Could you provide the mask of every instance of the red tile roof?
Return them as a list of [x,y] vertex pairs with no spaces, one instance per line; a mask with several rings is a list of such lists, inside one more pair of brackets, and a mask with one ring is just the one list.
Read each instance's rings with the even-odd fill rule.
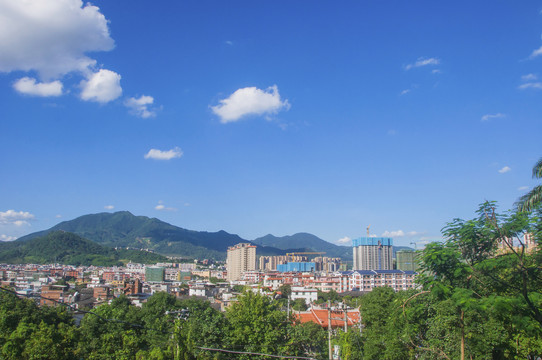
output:
[[[308,312],[296,313],[295,316],[301,323],[312,322],[316,323],[324,328],[328,328],[328,309],[310,309]],[[339,310],[335,311],[333,310],[331,313],[331,327],[333,328],[344,327],[344,312]],[[360,314],[359,310],[355,309],[356,310],[348,310],[347,314],[348,326],[352,326],[356,324],[360,321]]]

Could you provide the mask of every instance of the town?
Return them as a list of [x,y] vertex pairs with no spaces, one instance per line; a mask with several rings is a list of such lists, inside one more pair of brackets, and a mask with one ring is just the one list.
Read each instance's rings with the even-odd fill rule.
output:
[[42,265],[28,264],[12,265],[0,264],[1,286],[13,288],[19,294],[29,298],[36,297],[42,305],[66,304],[75,309],[89,309],[111,301],[115,297],[125,295],[136,305],[141,306],[153,293],[164,292],[177,296],[193,296],[210,302],[223,311],[231,302],[235,302],[240,289],[246,289],[273,297],[286,285],[291,291],[288,297],[292,302],[301,298],[310,309],[318,299],[318,292],[350,293],[358,296],[377,287],[389,286],[395,291],[412,289],[415,285],[415,251],[399,250],[395,264],[392,258],[392,238],[369,238],[355,239],[353,249],[355,270],[347,270],[347,264],[342,262],[340,258],[329,258],[320,253],[303,252],[291,253],[281,256],[256,256],[256,246],[244,242],[228,248],[226,263],[215,262],[208,259],[147,265],[135,263],[129,263],[122,267],[74,266],[55,264]]

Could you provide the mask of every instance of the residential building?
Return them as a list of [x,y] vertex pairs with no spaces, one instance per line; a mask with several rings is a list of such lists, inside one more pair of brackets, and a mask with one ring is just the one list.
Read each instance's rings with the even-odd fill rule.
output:
[[236,281],[241,279],[243,274],[245,271],[256,270],[256,246],[248,243],[241,243],[234,246],[228,248],[227,253],[227,281]]
[[291,292],[290,299],[293,300],[299,299],[303,299],[307,305],[309,305],[314,302],[318,299],[318,290],[304,287],[291,287]]
[[359,291],[368,292],[377,287],[382,287],[387,286],[393,288],[395,291],[411,289],[415,287],[414,280],[417,273],[413,271],[393,270],[355,270],[343,272],[341,274],[340,292],[353,291]]

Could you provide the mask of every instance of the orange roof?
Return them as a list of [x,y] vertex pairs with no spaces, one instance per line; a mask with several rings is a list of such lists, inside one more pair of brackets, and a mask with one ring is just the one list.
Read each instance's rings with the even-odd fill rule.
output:
[[[295,316],[301,323],[312,322],[316,323],[324,328],[328,328],[328,309],[310,309],[308,312],[296,313]],[[335,310],[331,312],[331,327],[333,328],[344,327],[344,311],[335,311]],[[347,310],[347,318],[348,326],[352,326],[356,324],[360,321],[360,314],[359,310],[355,309],[356,310]]]

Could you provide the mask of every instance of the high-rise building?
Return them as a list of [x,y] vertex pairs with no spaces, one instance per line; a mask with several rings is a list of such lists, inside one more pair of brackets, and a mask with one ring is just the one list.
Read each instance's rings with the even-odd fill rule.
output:
[[385,237],[360,237],[362,238],[353,239],[353,270],[389,270],[393,269],[393,262],[392,258],[393,246],[393,239]]
[[227,253],[227,281],[235,281],[241,279],[242,275],[245,271],[256,270],[256,246],[248,243],[241,243],[234,246],[228,248]]
[[401,250],[396,252],[396,266],[398,270],[411,271],[416,271],[418,266],[417,265],[417,252],[412,250]]

